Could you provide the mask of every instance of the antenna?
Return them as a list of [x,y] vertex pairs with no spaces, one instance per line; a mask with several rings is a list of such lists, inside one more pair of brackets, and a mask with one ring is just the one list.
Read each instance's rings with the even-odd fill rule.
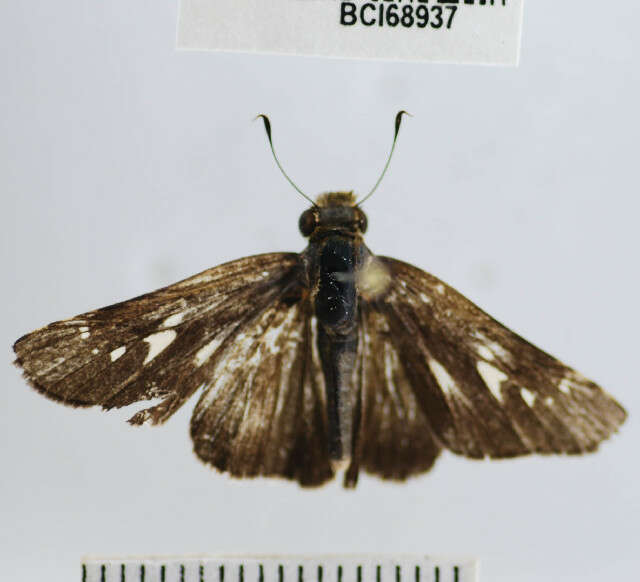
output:
[[276,163],[281,172],[289,183],[293,186],[293,188],[312,204],[314,206],[316,206],[315,202],[300,189],[291,179],[286,173],[283,168],[276,154],[272,141],[271,126],[269,118],[263,114],[259,114],[255,119],[261,118],[263,121],[265,129],[273,156]]
[[396,115],[395,120],[395,125],[394,136],[391,149],[387,159],[386,163],[380,176],[375,184],[369,193],[360,201],[356,205],[358,206],[364,203],[367,199],[371,197],[378,187],[385,175],[389,166],[396,144],[397,138],[399,131],[403,115],[411,116],[411,114],[401,109]]

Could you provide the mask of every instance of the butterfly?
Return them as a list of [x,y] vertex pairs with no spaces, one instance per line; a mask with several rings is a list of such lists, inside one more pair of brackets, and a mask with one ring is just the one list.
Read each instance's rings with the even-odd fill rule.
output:
[[[368,220],[352,192],[333,192],[321,195],[300,216],[299,229],[309,244],[302,253],[270,253],[234,260],[143,296],[50,324],[15,341],[16,362],[31,385],[47,397],[75,407],[118,408],[154,399],[154,403],[128,420],[134,425],[164,423],[196,392],[200,393],[189,428],[196,454],[203,462],[237,477],[275,476],[297,481],[302,486],[321,486],[343,469],[345,487],[355,487],[360,469],[385,479],[402,480],[430,469],[443,448],[470,458],[504,458],[532,454],[580,454],[593,451],[625,421],[626,411],[597,385],[509,330],[445,283],[414,266],[392,258],[374,255],[363,242]],[[365,199],[373,193],[387,170],[404,111],[397,114],[392,149],[379,181]],[[276,163],[292,186],[274,151],[268,117],[261,115]]]

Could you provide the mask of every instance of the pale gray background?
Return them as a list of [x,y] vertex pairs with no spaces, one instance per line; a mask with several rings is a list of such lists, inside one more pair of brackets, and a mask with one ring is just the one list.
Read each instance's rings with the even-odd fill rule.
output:
[[[364,62],[173,51],[177,4],[171,0],[39,1],[3,2],[0,6],[0,170],[2,258],[0,431],[0,578],[8,580],[78,580],[81,554],[175,554],[201,552],[421,552],[476,555],[483,559],[483,581],[594,580],[629,579],[639,559],[638,381],[638,128],[639,78],[638,3],[535,0],[525,7],[524,42],[520,69]],[[390,145],[394,113],[403,107],[415,114],[403,128],[392,169],[379,192],[367,204],[370,248],[414,263],[444,278],[503,322],[606,386],[632,413],[622,432],[587,458],[551,458],[479,463],[444,454],[431,473],[401,486],[363,477],[356,492],[344,492],[338,483],[313,492],[279,481],[234,482],[201,465],[192,454],[188,433],[191,402],[162,428],[131,428],[123,422],[130,413],[70,410],[29,390],[10,363],[12,340],[38,326],[159,287],[226,260],[256,253],[303,248],[296,221],[306,204],[283,180],[270,157],[262,127],[250,121],[259,111],[271,114],[278,153],[294,178],[311,194],[336,187],[365,191],[374,183]]]

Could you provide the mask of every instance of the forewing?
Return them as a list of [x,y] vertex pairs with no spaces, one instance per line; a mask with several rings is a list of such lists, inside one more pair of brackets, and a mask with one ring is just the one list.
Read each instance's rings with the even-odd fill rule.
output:
[[434,439],[425,413],[420,406],[403,366],[386,317],[371,304],[365,301],[361,303],[361,321],[356,382],[359,401],[356,414],[354,448],[351,465],[346,475],[345,486],[355,486],[359,467],[382,478],[403,480],[412,475],[427,471],[431,468],[440,451],[440,446]]
[[25,376],[35,388],[50,398],[75,406],[101,405],[105,409],[124,406],[140,401],[160,398],[160,403],[136,414],[130,421],[137,424],[147,421],[158,423],[165,421],[199,387],[210,382],[210,370],[243,330],[275,304],[294,300],[301,276],[298,254],[273,253],[245,258],[210,269],[180,282],[140,297],[48,325],[19,339],[13,347],[17,355],[16,364],[23,368]]
[[381,261],[389,271],[391,283],[388,292],[376,301],[377,309],[385,314],[396,349],[420,406],[439,441],[454,452],[471,457],[508,457],[532,453],[581,453],[593,450],[624,421],[626,414],[622,407],[594,383],[531,344],[493,319],[453,289],[432,276],[406,263],[382,257]]
[[236,341],[218,360],[210,375],[214,380],[203,394],[194,411],[191,424],[191,433],[196,454],[204,461],[237,477],[278,476],[298,481],[302,486],[318,486],[333,477],[328,452],[326,409],[321,369],[315,349],[314,326],[308,301],[301,301],[291,306],[281,303],[273,303],[252,326],[246,327]]

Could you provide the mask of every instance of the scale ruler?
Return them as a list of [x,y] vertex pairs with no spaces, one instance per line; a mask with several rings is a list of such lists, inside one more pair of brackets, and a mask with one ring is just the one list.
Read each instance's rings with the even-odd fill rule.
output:
[[325,556],[213,557],[165,558],[85,559],[82,564],[82,582],[477,582],[477,561],[470,559],[461,560],[441,559],[421,555],[403,556],[350,555],[346,556]]

